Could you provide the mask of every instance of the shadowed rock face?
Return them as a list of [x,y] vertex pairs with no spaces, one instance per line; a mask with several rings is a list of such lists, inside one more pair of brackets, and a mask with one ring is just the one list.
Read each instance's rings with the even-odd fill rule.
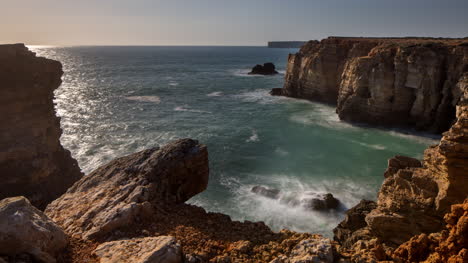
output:
[[27,197],[35,207],[44,209],[47,204],[62,194],[76,181],[82,176],[76,160],[71,157],[70,152],[62,147],[59,140],[61,135],[60,120],[55,114],[53,99],[53,91],[61,85],[62,68],[59,62],[43,58],[37,57],[22,44],[0,46],[0,123],[0,179],[0,199],[7,197],[21,195]]
[[302,47],[299,53],[289,56],[284,88],[280,91],[274,91],[274,95],[281,95],[307,99],[337,105],[337,112],[340,118],[347,121],[367,123],[384,126],[407,126],[438,133],[445,131],[452,125],[455,118],[455,107],[459,102],[462,91],[458,85],[468,68],[468,40],[406,39],[339,38],[332,37],[320,41],[311,41]]
[[[425,236],[418,236],[422,234],[428,234],[441,231],[445,225],[443,218],[450,210],[452,205],[462,203],[468,196],[468,109],[465,98],[457,108],[457,121],[443,137],[438,145],[428,148],[425,152],[421,168],[415,160],[398,157],[389,161],[389,168],[386,173],[386,178],[379,192],[376,206],[362,209],[360,204],[348,212],[348,217],[357,213],[353,210],[364,210],[356,224],[349,224],[348,218],[335,229],[335,238],[342,246],[342,253],[352,254],[356,260],[384,260],[393,257],[393,250],[403,243],[413,238],[408,246],[412,247],[416,243],[423,243],[427,245],[430,240]],[[412,249],[407,247],[396,253],[398,257],[405,257],[405,253],[420,253],[416,251],[408,252],[402,251]],[[463,99],[468,93],[468,89],[464,89]],[[446,262],[442,260],[433,262]]]
[[155,148],[146,150],[117,159],[97,169],[77,182],[62,196],[48,205],[45,213],[62,227],[68,234],[89,239],[97,238],[114,230],[131,224],[155,213],[157,207],[164,204],[177,204],[185,202],[191,197],[205,190],[208,182],[209,169],[208,164],[208,155],[206,147],[191,139],[183,139],[169,144],[162,148]]

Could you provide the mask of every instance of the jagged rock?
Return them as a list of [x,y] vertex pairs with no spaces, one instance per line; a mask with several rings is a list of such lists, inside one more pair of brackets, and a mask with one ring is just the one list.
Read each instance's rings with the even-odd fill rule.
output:
[[292,250],[288,256],[283,255],[278,257],[269,263],[310,263],[321,262],[325,263],[330,262],[334,262],[333,248],[330,240],[325,238],[314,238],[300,241]]
[[319,41],[310,41],[297,53],[289,56],[283,91],[277,93],[287,96],[308,99],[337,105],[337,112],[342,120],[361,122],[385,126],[408,126],[439,133],[447,130],[455,118],[455,106],[459,104],[461,94],[459,84],[468,64],[468,39],[433,39],[389,38],[385,39],[371,38],[353,38],[332,37]]
[[0,256],[15,257],[22,254],[30,255],[35,260],[43,262],[56,262],[56,257],[59,252],[67,246],[68,242],[66,234],[51,220],[39,210],[32,206],[30,202],[24,197],[13,197],[0,200]]
[[328,194],[314,194],[315,197],[311,198],[308,198],[301,200],[303,207],[307,209],[314,210],[322,211],[325,210],[336,209],[339,207],[340,203],[338,199],[334,198],[334,196],[330,193],[326,193]]
[[70,152],[62,147],[59,140],[62,131],[60,127],[59,119],[55,114],[53,99],[53,91],[61,85],[62,67],[59,62],[43,58],[37,57],[22,44],[0,45],[0,77],[1,81],[0,98],[0,135],[0,199],[13,196],[26,196],[32,204],[42,210],[50,202],[62,194],[76,181],[82,176],[76,160],[71,157]]
[[391,176],[397,173],[399,170],[409,168],[413,168],[413,167],[417,168],[422,167],[422,166],[421,162],[417,159],[410,157],[403,156],[399,155],[398,155],[388,160],[388,166],[385,172],[384,173],[384,177],[386,178]]
[[182,263],[182,251],[180,245],[176,241],[174,237],[168,236],[161,236],[157,237],[150,237],[137,239],[113,241],[104,243],[98,246],[94,252],[94,253],[99,259],[100,263],[128,262],[137,263]]
[[119,158],[97,169],[77,182],[62,196],[47,206],[45,213],[61,226],[68,234],[86,239],[95,239],[111,232],[121,227],[129,225],[154,213],[159,205],[183,203],[196,194],[206,189],[209,171],[208,162],[208,155],[206,147],[191,139],[183,139],[171,143],[161,148],[154,148]]
[[275,69],[275,65],[272,63],[264,63],[264,65],[263,66],[258,64],[252,68],[251,72],[247,73],[250,75],[271,75],[278,74],[278,73]]
[[376,204],[374,201],[362,200],[357,205],[347,211],[345,219],[335,228],[333,230],[334,235],[334,239],[340,243],[344,248],[349,248],[359,240],[362,240],[367,233],[364,231],[357,231],[367,226],[365,218],[369,212],[376,208]]
[[254,193],[264,196],[268,198],[274,199],[278,199],[280,195],[280,190],[276,189],[272,189],[261,186],[255,186],[250,190]]
[[[345,245],[342,250],[352,254],[362,254],[362,248],[371,254],[375,244],[383,247],[387,256],[392,254],[393,250],[403,243],[413,238],[413,243],[431,244],[433,237],[429,234],[441,231],[444,227],[443,216],[450,211],[450,206],[462,202],[467,197],[468,189],[468,167],[467,163],[468,157],[468,107],[463,100],[461,105],[457,107],[457,120],[450,130],[444,134],[439,145],[428,148],[425,152],[423,163],[423,167],[415,167],[400,169],[395,172],[389,173],[379,192],[377,206],[365,216],[365,226],[344,235],[337,235],[343,232],[337,232],[335,238]],[[360,246],[354,245],[349,249],[349,244],[354,243],[357,236],[360,240]],[[426,234],[429,239],[418,235]],[[370,244],[373,239],[374,245]]]
[[446,214],[444,218],[447,224],[446,229],[438,233],[433,233],[429,235],[423,234],[413,237],[407,242],[399,246],[394,252],[393,257],[404,262],[425,262],[432,263],[455,262],[468,262],[468,199],[466,199],[464,203],[453,205],[450,213]]

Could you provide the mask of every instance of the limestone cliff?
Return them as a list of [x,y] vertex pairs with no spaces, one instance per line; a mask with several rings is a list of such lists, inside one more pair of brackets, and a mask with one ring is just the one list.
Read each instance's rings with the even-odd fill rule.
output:
[[439,133],[448,130],[455,118],[455,106],[459,103],[461,91],[458,84],[468,70],[468,39],[434,39],[390,38],[386,39],[372,38],[349,38],[332,37],[319,41],[311,41],[304,45],[298,53],[289,55],[284,87],[281,92],[274,91],[278,94],[337,105],[337,112],[340,118],[347,121],[367,123],[385,126],[408,126]]
[[[438,145],[428,148],[425,152],[421,168],[419,163],[412,161],[401,162],[401,156],[396,158],[400,161],[389,160],[390,167],[386,172],[386,178],[379,192],[377,205],[350,209],[348,213],[348,218],[335,229],[335,238],[342,246],[341,250],[344,255],[349,254],[356,261],[371,258],[375,260],[385,260],[391,258],[394,249],[414,236],[438,232],[444,229],[444,215],[450,212],[451,205],[462,203],[468,196],[468,108],[467,101],[462,99],[457,107],[457,121],[443,137]],[[468,92],[465,85],[463,99]],[[356,219],[352,222],[350,218]]]
[[38,208],[43,209],[50,202],[62,194],[77,180],[82,176],[76,161],[70,157],[70,152],[62,147],[59,140],[61,133],[59,118],[55,114],[53,99],[53,92],[61,83],[62,68],[59,62],[43,58],[37,57],[22,44],[14,45],[0,45],[0,120],[1,124],[0,129],[0,199],[11,196],[24,195]]

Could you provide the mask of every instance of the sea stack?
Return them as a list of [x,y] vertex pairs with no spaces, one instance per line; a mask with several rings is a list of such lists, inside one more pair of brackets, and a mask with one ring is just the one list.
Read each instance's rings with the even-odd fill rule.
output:
[[278,74],[278,73],[275,68],[275,65],[272,63],[264,63],[263,66],[259,64],[258,64],[252,68],[251,72],[247,73],[250,75],[273,75]]

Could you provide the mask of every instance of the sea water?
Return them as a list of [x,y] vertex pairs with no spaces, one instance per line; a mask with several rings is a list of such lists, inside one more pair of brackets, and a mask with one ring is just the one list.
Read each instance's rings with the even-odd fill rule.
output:
[[[344,217],[343,210],[326,212],[307,211],[300,206],[293,206],[252,193],[251,187],[260,185],[281,190],[283,195],[305,196],[309,193],[331,193],[342,202],[344,208],[352,207],[362,199],[375,200],[389,158],[397,154],[421,158],[425,147],[436,142],[436,138],[397,131],[350,125],[338,119],[334,107],[302,100],[270,96],[268,92],[283,85],[288,53],[297,52],[293,49],[270,49],[262,47],[31,47],[39,55],[61,61],[64,69],[63,82],[55,94],[56,109],[63,129],[62,143],[78,161],[82,170],[87,173],[117,157],[166,143],[179,138],[193,138],[208,146],[210,165],[209,189],[188,201],[209,211],[227,213],[234,220],[263,221],[276,231],[283,228],[332,235],[331,231]],[[254,76],[246,74],[253,65],[272,61],[281,73],[275,76]]]

